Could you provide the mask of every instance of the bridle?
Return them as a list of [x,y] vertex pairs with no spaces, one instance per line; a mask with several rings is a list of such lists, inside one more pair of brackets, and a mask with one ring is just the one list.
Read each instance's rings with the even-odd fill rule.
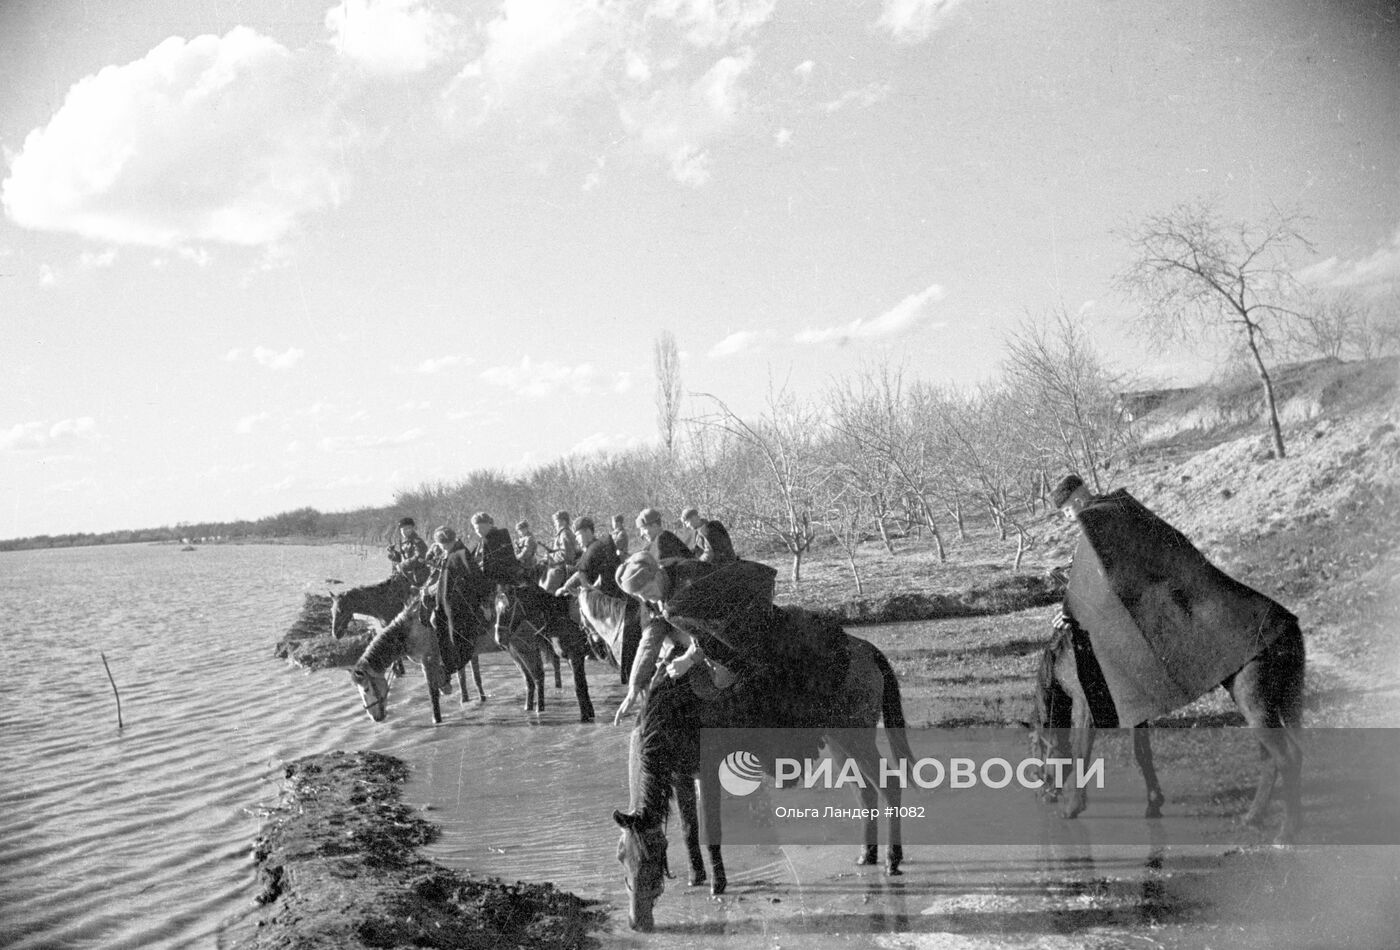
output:
[[373,709],[379,708],[382,715],[385,711],[389,691],[387,687],[381,692],[375,679],[360,669],[353,669],[352,673],[358,687],[372,695],[374,702],[365,702],[362,692],[362,707],[374,719]]

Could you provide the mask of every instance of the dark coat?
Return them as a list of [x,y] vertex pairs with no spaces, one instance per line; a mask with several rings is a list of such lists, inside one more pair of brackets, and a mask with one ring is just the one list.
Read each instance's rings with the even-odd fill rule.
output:
[[722,563],[738,560],[728,531],[722,523],[716,520],[704,520],[696,529],[694,553],[699,560],[707,562]]
[[1233,579],[1210,563],[1182,534],[1121,489],[1084,507],[1078,517],[1083,532],[1074,558],[1065,605],[1088,638],[1116,708],[1116,722],[1095,722],[1101,726],[1137,724],[1183,706],[1235,673],[1297,623],[1296,617],[1270,598]]
[[584,581],[591,585],[598,586],[603,593],[616,598],[626,597],[618,586],[615,577],[616,571],[620,563],[611,537],[603,534],[592,541],[576,563],[576,570],[582,574]]
[[476,550],[477,563],[485,577],[493,583],[508,584],[518,583],[521,579],[521,563],[516,559],[513,542],[508,531],[500,527],[492,527],[482,538]]

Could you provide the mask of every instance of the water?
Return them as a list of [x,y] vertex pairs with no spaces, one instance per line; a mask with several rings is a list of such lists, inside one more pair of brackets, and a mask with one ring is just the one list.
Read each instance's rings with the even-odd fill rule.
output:
[[[267,808],[277,802],[285,762],[332,749],[374,749],[400,755],[416,770],[405,797],[430,809],[429,818],[461,829],[442,850],[451,863],[505,876],[550,878],[607,899],[619,890],[606,814],[626,801],[625,730],[579,724],[567,667],[562,691],[550,690],[551,707],[531,728],[521,710],[519,677],[502,653],[486,656],[482,673],[491,701],[484,706],[445,702],[445,726],[433,729],[420,672],[396,682],[387,723],[377,726],[365,716],[347,676],[337,670],[308,674],[271,657],[272,646],[298,615],[306,591],[323,592],[330,577],[355,585],[383,578],[383,564],[338,547],[206,546],[187,553],[172,544],[0,553],[0,608],[11,621],[0,640],[0,723],[5,739],[0,792],[0,945],[21,947],[208,947],[232,940],[232,927],[255,913],[252,847]],[[516,761],[549,804],[541,817],[509,792]],[[577,841],[551,857],[560,822],[596,828],[587,847]],[[98,651],[105,652],[121,694],[122,730],[117,729],[117,706]],[[477,847],[477,827],[490,827],[497,837]],[[594,699],[609,697],[621,687],[597,684]]]

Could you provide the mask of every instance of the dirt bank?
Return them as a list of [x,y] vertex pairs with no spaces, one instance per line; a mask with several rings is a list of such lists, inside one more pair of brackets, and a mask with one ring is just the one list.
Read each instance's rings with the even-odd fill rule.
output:
[[416,850],[437,836],[437,829],[400,802],[400,790],[409,770],[400,759],[371,752],[335,752],[301,759],[288,764],[282,801],[268,818],[253,852],[258,876],[257,902],[265,907],[247,934],[234,941],[233,947],[267,950],[297,948],[419,947],[494,948],[524,947],[554,950],[595,946],[588,933],[599,926],[604,915],[589,902],[547,885],[475,880],[423,859]]

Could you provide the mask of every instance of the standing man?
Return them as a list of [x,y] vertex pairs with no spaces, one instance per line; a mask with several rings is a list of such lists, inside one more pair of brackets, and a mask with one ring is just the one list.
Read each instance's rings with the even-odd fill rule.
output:
[[488,580],[498,584],[518,584],[521,579],[520,565],[515,556],[513,543],[506,529],[495,526],[491,516],[483,511],[472,515],[471,523],[475,532],[481,540],[476,552],[477,563]]
[[717,520],[702,518],[696,508],[691,507],[682,512],[682,520],[694,533],[693,553],[701,561],[715,563],[724,563],[738,560],[729,533],[722,523]]
[[424,539],[417,534],[414,518],[402,517],[398,524],[400,540],[389,545],[387,549],[387,556],[393,566],[390,572],[401,574],[407,578],[416,586],[421,585],[427,578],[429,571],[426,561],[428,547]]
[[577,562],[575,571],[555,592],[556,596],[567,596],[582,584],[598,588],[611,597],[620,598],[624,596],[614,576],[620,563],[611,536],[596,536],[594,521],[586,516],[581,516],[573,522],[573,529],[578,545],[584,550]]
[[657,562],[664,567],[681,560],[692,558],[692,552],[677,535],[663,527],[662,513],[656,508],[646,508],[638,514],[635,525],[646,542],[646,548]]

